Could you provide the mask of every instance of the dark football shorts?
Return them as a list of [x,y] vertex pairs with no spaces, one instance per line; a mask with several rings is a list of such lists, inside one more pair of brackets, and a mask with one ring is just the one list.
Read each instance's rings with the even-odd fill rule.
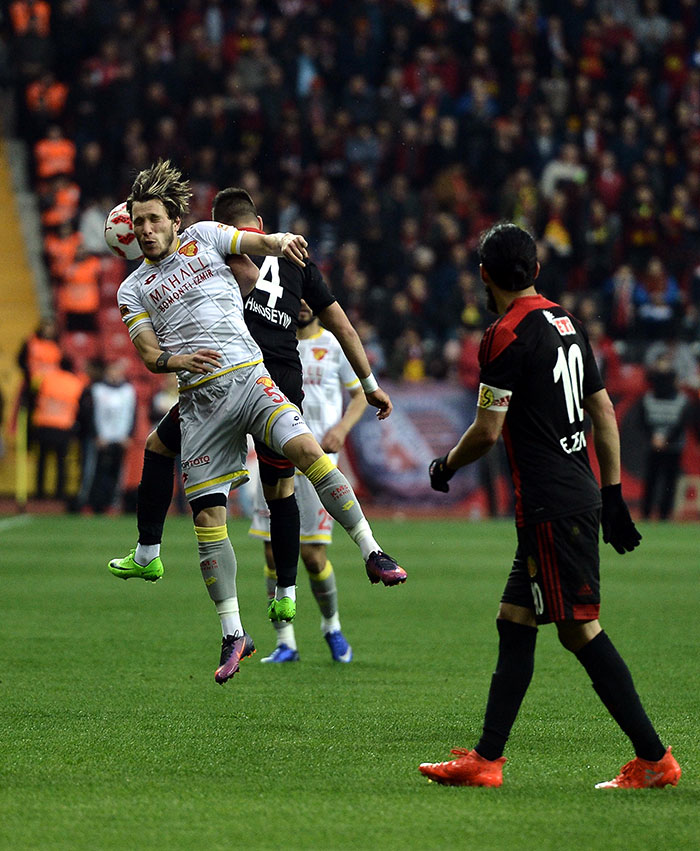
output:
[[598,619],[600,606],[599,551],[599,533],[600,509],[581,514],[565,517],[517,528],[518,546],[513,565],[500,602],[534,609],[537,622],[541,624],[569,620],[582,621]]
[[[256,439],[254,445],[258,460],[260,480],[263,484],[274,487],[279,479],[292,477],[295,473],[295,467],[287,458],[271,449],[263,442]],[[300,370],[292,369],[273,363],[273,368],[269,370],[271,376],[277,385],[292,403],[302,411],[302,401],[304,397],[302,385],[302,374]]]

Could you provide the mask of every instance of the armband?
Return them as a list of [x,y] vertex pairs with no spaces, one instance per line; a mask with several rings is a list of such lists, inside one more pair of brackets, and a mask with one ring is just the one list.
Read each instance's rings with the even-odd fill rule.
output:
[[365,394],[370,394],[377,390],[379,385],[377,381],[372,372],[366,377],[359,379],[362,388]]
[[156,372],[167,372],[167,366],[169,359],[173,356],[170,352],[163,350],[158,357],[155,362]]

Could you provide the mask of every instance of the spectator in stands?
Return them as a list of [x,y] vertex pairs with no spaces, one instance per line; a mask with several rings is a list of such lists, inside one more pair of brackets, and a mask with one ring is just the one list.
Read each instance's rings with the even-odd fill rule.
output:
[[646,341],[667,340],[675,336],[678,332],[682,308],[678,283],[674,277],[668,274],[662,261],[658,256],[654,256],[647,262],[642,281],[642,285],[637,291],[637,323],[641,337]]
[[100,301],[99,286],[99,277],[101,266],[99,256],[87,253],[81,245],[77,251],[75,261],[67,268],[64,279],[58,290],[58,306],[64,317],[66,331],[86,331],[91,332],[97,330],[97,313]]
[[45,375],[59,366],[61,359],[61,351],[58,341],[58,329],[55,320],[50,317],[45,317],[30,338],[23,343],[18,354],[18,362],[23,374],[23,383],[20,392],[20,404],[24,405],[30,415],[33,408],[35,397],[42,380]]
[[38,180],[47,180],[61,175],[66,176],[72,176],[75,171],[76,147],[73,141],[65,136],[63,129],[60,124],[52,124],[47,129],[46,136],[38,140],[34,147],[34,159],[36,176]]
[[103,378],[93,384],[91,391],[96,453],[94,476],[88,503],[96,514],[103,513],[113,506],[118,493],[124,455],[135,426],[136,408],[136,394],[134,388],[126,379],[126,369],[124,361],[114,361],[106,365]]
[[690,421],[690,401],[678,388],[676,373],[668,358],[662,357],[657,361],[649,372],[650,390],[644,394],[642,401],[642,423],[648,438],[648,444],[642,513],[648,519],[657,509],[659,520],[668,520],[673,509],[682,452],[685,444],[687,427]]
[[46,463],[50,454],[54,454],[56,461],[56,483],[54,498],[65,501],[66,495],[65,461],[71,441],[74,436],[80,397],[85,385],[84,379],[75,374],[70,359],[63,357],[58,366],[45,373],[39,386],[31,419],[34,436],[38,445],[38,455],[36,479],[36,498],[43,499],[47,496],[46,483]]
[[77,493],[69,503],[69,511],[76,513],[81,511],[87,504],[90,494],[94,477],[97,453],[95,439],[95,428],[92,391],[94,384],[102,379],[104,370],[104,364],[100,358],[88,358],[85,364],[86,383],[80,398],[76,426],[76,435],[79,444],[80,460],[80,485]]

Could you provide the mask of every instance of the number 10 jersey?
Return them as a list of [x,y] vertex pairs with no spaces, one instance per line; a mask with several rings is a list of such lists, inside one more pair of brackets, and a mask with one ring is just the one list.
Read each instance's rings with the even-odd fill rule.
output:
[[588,511],[601,506],[599,487],[590,466],[582,400],[604,387],[587,335],[581,323],[560,306],[538,294],[517,298],[503,315],[487,329],[482,340],[479,355],[481,388],[478,403],[480,407],[504,411],[506,418],[503,431],[515,493],[516,525],[521,526]]

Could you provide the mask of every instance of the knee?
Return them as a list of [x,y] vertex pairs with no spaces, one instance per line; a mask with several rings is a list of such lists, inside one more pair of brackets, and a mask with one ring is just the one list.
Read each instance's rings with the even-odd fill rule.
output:
[[562,646],[571,653],[576,653],[592,640],[601,630],[599,623],[596,619],[592,621],[568,621],[557,623],[557,630],[558,638]]
[[302,545],[301,550],[301,557],[307,571],[312,577],[320,575],[325,568],[327,559],[324,545]]
[[175,457],[175,453],[168,449],[158,436],[157,430],[153,430],[148,436],[145,443],[145,449],[147,450],[166,457]]
[[304,434],[294,438],[286,443],[283,449],[284,455],[300,470],[304,472],[316,461],[324,454],[317,440],[310,434]]

